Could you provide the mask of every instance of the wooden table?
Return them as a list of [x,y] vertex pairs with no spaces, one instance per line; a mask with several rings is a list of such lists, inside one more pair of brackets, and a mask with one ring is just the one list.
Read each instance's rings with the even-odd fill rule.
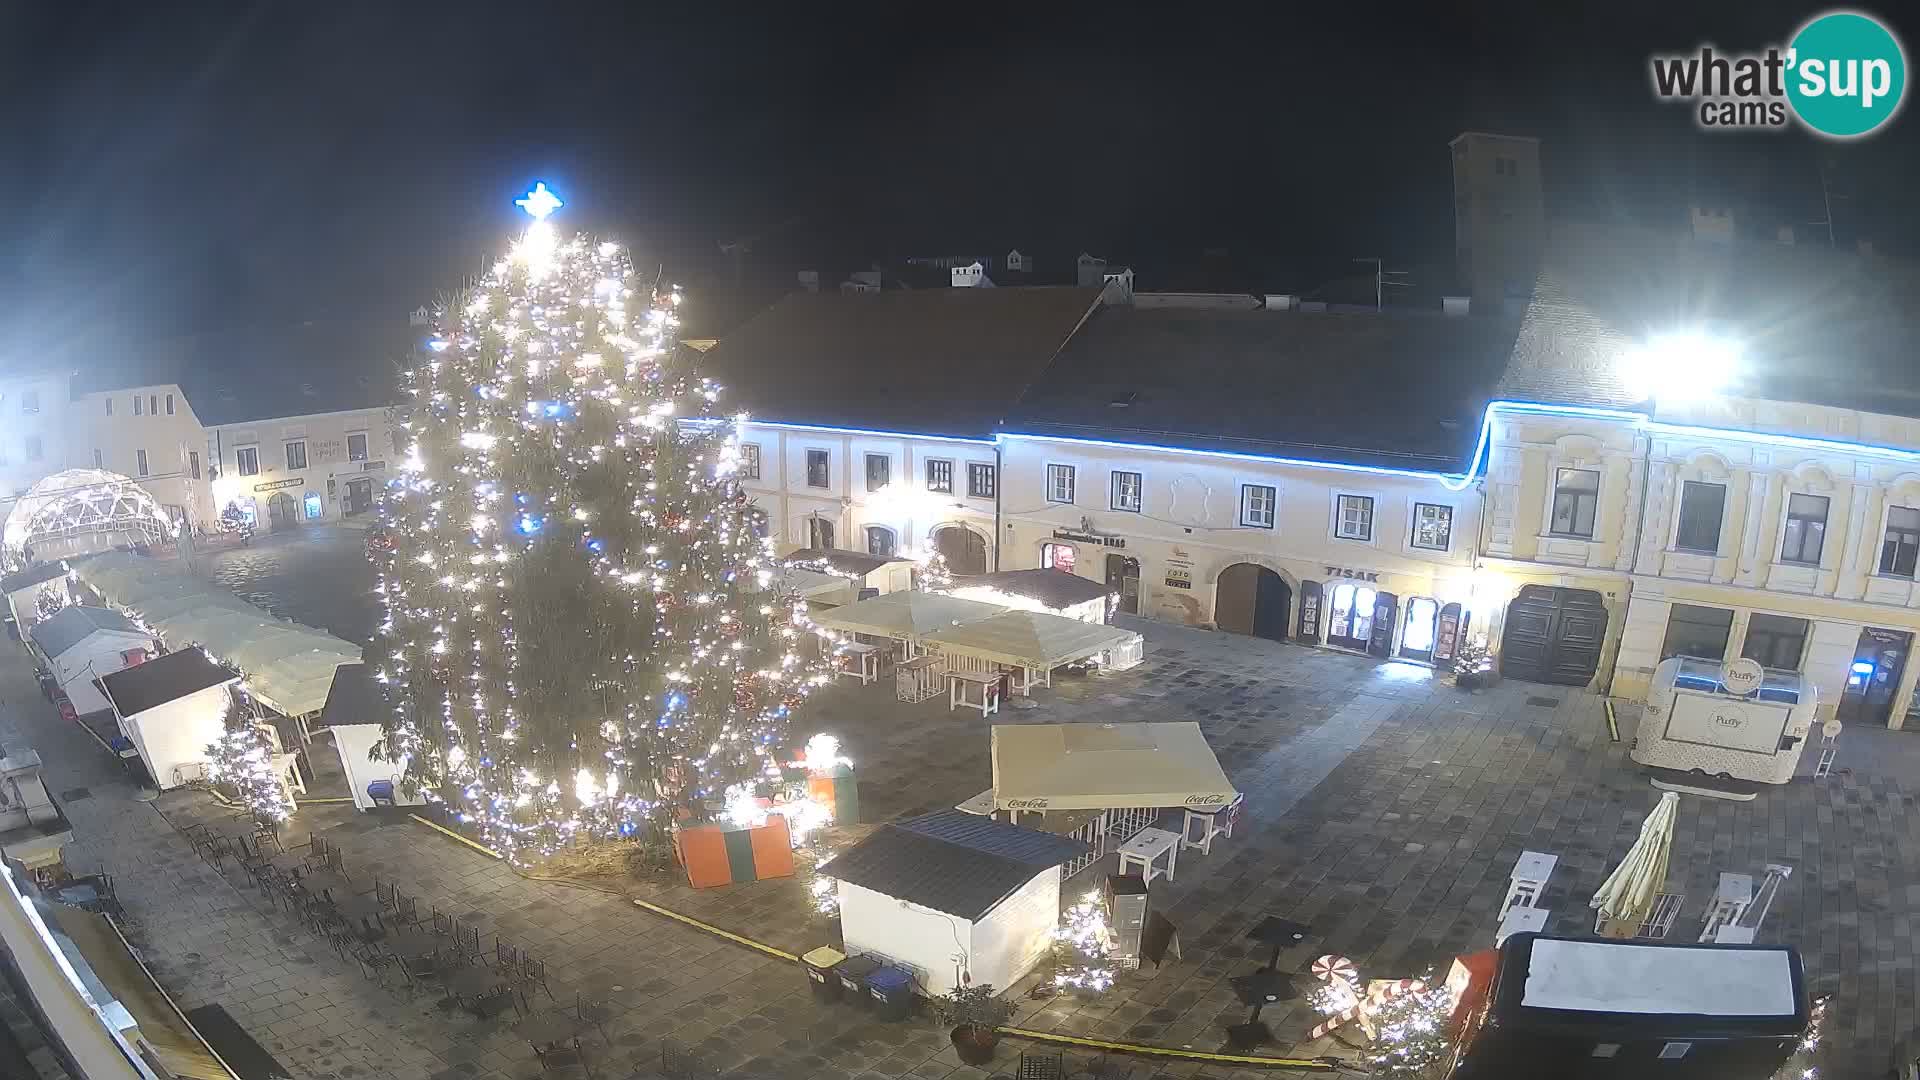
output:
[[[996,715],[1000,707],[998,688],[1000,676],[954,671],[947,671],[946,676],[949,695],[949,712],[960,706],[978,710],[985,716]],[[967,685],[980,687],[980,698],[977,702],[970,699],[966,690]]]
[[897,700],[908,702],[918,702],[936,697],[942,692],[941,677],[943,673],[941,657],[933,655],[923,655],[897,664],[895,670]]
[[[1138,863],[1144,880],[1149,883],[1155,876],[1164,876],[1173,881],[1181,837],[1177,833],[1156,828],[1146,828],[1115,849],[1119,856],[1118,874],[1126,875],[1129,863]],[[1155,860],[1164,853],[1168,860],[1165,870],[1155,868]]]
[[578,1023],[571,1017],[551,1012],[543,1012],[522,1020],[514,1026],[515,1032],[532,1046],[542,1050],[572,1042],[578,1031]]
[[358,923],[363,931],[370,933],[383,928],[382,915],[383,909],[376,897],[369,895],[336,896],[332,900],[333,909],[343,918]]
[[484,966],[478,965],[467,965],[455,969],[446,976],[445,982],[449,990],[460,997],[478,998],[494,992],[508,985],[505,977]]
[[1510,935],[1515,933],[1526,932],[1538,932],[1543,931],[1549,914],[1546,909],[1528,906],[1517,906],[1510,909],[1502,920],[1496,934],[1494,945],[1498,949]]
[[417,960],[434,956],[442,949],[451,946],[450,940],[426,932],[410,929],[400,929],[392,932],[381,943],[396,956],[406,960]]
[[[838,657],[842,662],[836,669],[836,675],[848,675],[858,678],[864,686],[877,681],[880,651],[878,646],[857,642],[847,642],[838,646]],[[843,661],[853,661],[851,666]]]
[[354,895],[355,891],[351,882],[344,877],[328,872],[306,874],[302,879],[303,883],[313,893],[323,896],[336,903],[340,900]]

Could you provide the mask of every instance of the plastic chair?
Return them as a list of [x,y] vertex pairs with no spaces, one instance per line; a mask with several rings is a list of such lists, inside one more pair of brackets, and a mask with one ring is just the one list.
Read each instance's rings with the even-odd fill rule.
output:
[[498,971],[518,974],[521,954],[515,947],[507,944],[497,936],[493,967]]
[[528,986],[537,985],[548,993],[550,1000],[557,1000],[554,996],[548,983],[547,970],[544,962],[522,953],[522,978]]
[[589,1077],[593,1077],[593,1072],[577,1037],[572,1040],[571,1045],[547,1049],[533,1048],[544,1073],[558,1069],[576,1067],[585,1071]]
[[456,923],[454,927],[455,944],[464,958],[469,962],[477,962],[483,955],[479,941],[478,927]]
[[377,780],[369,783],[366,790],[369,797],[376,806],[396,806],[394,783],[390,780]]
[[1022,1052],[1018,1074],[1019,1080],[1065,1080],[1064,1054],[1038,1054]]
[[435,935],[452,937],[458,922],[452,914],[440,911],[436,906],[430,905],[431,921],[431,930]]
[[397,922],[416,929],[420,928],[421,922],[417,908],[417,900],[412,897],[396,894],[395,917]]
[[592,1024],[599,1032],[605,1045],[610,1046],[610,1040],[604,1025],[612,1019],[612,1010],[603,1003],[588,1003],[581,994],[576,993],[575,1014],[576,1020],[583,1024]]

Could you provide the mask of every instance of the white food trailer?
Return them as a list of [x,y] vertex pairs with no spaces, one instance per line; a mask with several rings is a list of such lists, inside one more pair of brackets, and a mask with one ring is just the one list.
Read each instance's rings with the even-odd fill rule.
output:
[[1657,667],[1630,753],[1633,761],[1652,767],[1762,783],[1785,784],[1792,778],[1814,723],[1817,689],[1797,673],[1762,669],[1754,660],[1740,659],[1724,665],[1704,659],[1674,656]]

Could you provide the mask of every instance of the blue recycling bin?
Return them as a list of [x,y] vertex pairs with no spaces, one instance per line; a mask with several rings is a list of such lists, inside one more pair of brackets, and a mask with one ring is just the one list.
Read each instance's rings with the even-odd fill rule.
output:
[[867,976],[868,994],[880,1020],[894,1022],[908,1019],[912,1011],[914,998],[912,975],[908,972],[897,968],[881,967]]

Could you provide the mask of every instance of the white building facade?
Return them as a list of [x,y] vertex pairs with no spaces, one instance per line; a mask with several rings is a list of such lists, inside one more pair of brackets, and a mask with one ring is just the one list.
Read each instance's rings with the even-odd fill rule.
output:
[[83,394],[73,399],[68,410],[74,422],[68,428],[67,460],[75,466],[98,468],[136,479],[176,519],[204,531],[215,527],[218,516],[207,475],[206,432],[178,384],[157,384]]
[[221,424],[207,429],[206,446],[209,459],[217,463],[218,473],[212,484],[212,495],[219,513],[231,505],[252,518],[258,527],[277,531],[312,524],[371,518],[378,494],[397,465],[396,455],[403,433],[389,408],[367,408]]

